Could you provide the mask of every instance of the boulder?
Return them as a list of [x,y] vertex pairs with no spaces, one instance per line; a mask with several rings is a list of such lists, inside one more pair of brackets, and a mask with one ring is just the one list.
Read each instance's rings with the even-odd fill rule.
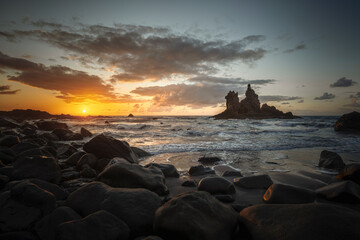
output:
[[66,205],[72,208],[83,216],[86,216],[100,210],[105,210],[111,213],[126,223],[129,227],[133,236],[140,236],[144,234],[148,234],[152,232],[152,228],[155,211],[161,206],[161,200],[158,195],[148,190],[140,189],[112,188],[100,182],[92,182],[71,193],[66,201]]
[[181,185],[185,187],[196,187],[197,186],[197,182],[194,180],[187,180],[183,182],[182,183]]
[[312,240],[345,239],[357,239],[360,235],[360,229],[357,224],[360,222],[360,213],[351,209],[335,205],[315,203],[308,204],[261,204],[246,208],[240,212],[241,220],[249,231],[253,240],[276,240],[280,239],[303,240],[303,239]]
[[76,165],[76,167],[78,170],[82,170],[83,166],[83,165],[87,165],[91,167],[92,168],[96,168],[97,162],[97,158],[94,154],[90,153],[86,153],[79,159]]
[[19,154],[25,151],[32,149],[39,148],[40,146],[36,144],[30,143],[19,143],[17,144],[12,146],[11,149],[17,154]]
[[62,128],[57,128],[52,131],[52,134],[56,135],[59,139],[60,140],[65,141],[69,139],[74,133],[71,130]]
[[83,166],[82,164],[82,170],[80,172],[81,177],[88,178],[95,178],[97,175],[96,171],[89,166],[88,164],[84,164]]
[[224,177],[243,177],[243,176],[240,171],[231,170],[227,170],[221,175]]
[[131,149],[127,143],[123,141],[120,141],[112,137],[103,135],[104,134],[100,134],[92,139],[83,146],[83,148],[86,152],[91,153],[92,153],[99,158],[108,158],[110,159],[116,157],[121,157],[127,160],[132,163],[136,163],[138,160],[137,156],[135,154]]
[[91,137],[92,135],[92,133],[86,129],[82,127],[81,126],[80,133],[82,137]]
[[337,121],[334,126],[334,130],[337,131],[351,132],[352,133],[356,132],[360,132],[360,113],[355,111],[350,113],[342,115]]
[[130,113],[128,116],[129,117],[134,117],[134,115]]
[[5,240],[38,240],[37,236],[29,232],[25,231],[21,231],[19,232],[11,232],[0,234],[0,239]]
[[327,186],[317,189],[316,192],[319,197],[322,197],[328,200],[333,201],[345,203],[360,203],[360,186],[357,184],[351,181],[340,181],[342,182],[333,183]]
[[108,185],[113,187],[132,188],[144,188],[154,192],[160,195],[164,195],[168,193],[168,189],[165,183],[165,178],[162,172],[159,168],[155,167],[151,167],[145,168],[137,164],[123,163],[119,162],[106,167],[98,176],[98,180]]
[[161,170],[165,177],[174,177],[178,178],[180,176],[179,173],[174,165],[168,164],[167,164],[150,163],[145,166],[147,168],[153,166],[159,168]]
[[268,203],[281,204],[292,204],[311,203],[315,201],[315,195],[314,191],[309,190],[288,185],[278,184],[272,184],[267,190],[264,195],[263,198],[264,202]]
[[199,158],[198,161],[199,162],[205,165],[212,165],[216,163],[221,161],[221,158],[217,157],[204,157],[206,156]]
[[266,189],[270,187],[273,183],[271,179],[268,175],[253,175],[255,176],[251,176],[239,178],[234,179],[234,185],[240,187],[250,189]]
[[35,156],[31,157],[26,157],[20,158],[14,162],[13,167],[14,165],[14,169],[12,175],[13,179],[17,179],[36,178],[54,183],[58,183],[61,178],[61,173],[60,168],[58,164],[55,159],[51,157],[41,156]]
[[337,179],[350,180],[360,185],[360,164],[352,164],[345,166],[345,168],[337,175]]
[[15,128],[19,127],[19,125],[5,119],[1,118],[0,119],[0,127],[9,128]]
[[0,138],[0,146],[11,147],[15,145],[20,143],[20,140],[18,136],[8,135],[6,135]]
[[200,180],[198,184],[198,191],[205,191],[210,193],[211,194],[229,194],[231,195],[236,193],[235,188],[233,184],[224,178],[215,176],[216,177],[206,177]]
[[112,214],[106,211],[102,210],[90,215],[82,219],[74,220],[60,224],[57,231],[57,240],[96,240],[100,239],[105,240],[110,240],[129,239],[129,229],[127,225],[122,221]]
[[16,154],[13,150],[8,147],[0,146],[0,158],[1,160],[5,165],[9,164],[13,162],[16,156]]
[[215,174],[215,171],[208,167],[204,167],[203,165],[196,165],[198,166],[194,166],[190,167],[189,171],[189,175],[192,176],[198,176],[210,174]]
[[57,153],[57,157],[61,159],[70,157],[71,155],[77,152],[77,149],[69,144],[64,144],[59,147],[58,146]]
[[345,165],[342,159],[337,153],[325,150],[321,152],[319,163],[319,167],[331,169],[336,170],[340,170],[344,168],[345,166]]
[[53,131],[55,129],[68,129],[68,128],[67,124],[58,122],[56,121],[45,121],[41,120],[41,121],[36,122],[36,124],[39,130],[48,131]]
[[71,155],[66,159],[65,163],[70,166],[76,166],[77,164],[77,163],[82,156],[86,154],[87,153],[83,151],[79,151],[77,152],[76,152]]
[[134,153],[135,153],[138,158],[141,158],[150,156],[153,155],[148,152],[142,149],[135,147],[130,147]]
[[233,209],[217,200],[208,193],[202,191],[200,192],[186,193],[173,198],[162,206],[156,211],[154,223],[154,230],[157,234],[165,239],[170,239],[175,240],[179,239],[198,240],[216,240],[221,239],[226,240],[231,238],[237,226],[237,214]]
[[9,181],[10,180],[8,176],[0,174],[0,191]]
[[54,240],[56,239],[56,235],[57,227],[62,223],[70,221],[75,220],[81,219],[81,216],[78,214],[72,209],[68,207],[64,206],[57,208],[51,213],[40,220],[35,226],[35,230],[36,232],[39,236],[41,240]]

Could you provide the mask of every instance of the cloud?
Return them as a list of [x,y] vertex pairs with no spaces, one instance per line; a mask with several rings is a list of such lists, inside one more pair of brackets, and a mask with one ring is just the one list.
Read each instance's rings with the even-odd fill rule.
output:
[[13,95],[19,92],[20,90],[21,89],[14,90],[10,90],[11,88],[11,86],[7,85],[0,85],[0,94],[3,95]]
[[[231,90],[233,86],[229,87],[222,84],[174,84],[163,86],[139,87],[130,92],[143,96],[152,97],[152,101],[153,105],[158,106],[166,107],[181,106],[187,106],[193,108],[198,108],[208,106],[213,106],[225,102],[225,96],[229,90]],[[241,93],[245,89],[239,89]]]
[[191,78],[190,78],[186,80],[190,82],[203,83],[207,83],[226,84],[236,84],[245,85],[249,84],[258,85],[264,85],[272,83],[273,83],[277,80],[270,79],[252,80],[245,80],[241,78],[234,78],[216,77],[204,75],[200,75],[202,76],[198,76]]
[[352,98],[356,98],[359,99],[360,97],[360,92],[356,92],[358,93],[352,94],[348,97]]
[[335,95],[334,94],[325,92],[322,96],[318,97],[315,97],[314,100],[327,100],[335,98]]
[[350,95],[351,101],[351,103],[349,104],[344,105],[345,107],[356,108],[360,108],[360,92],[357,92],[357,93]]
[[355,82],[351,79],[347,79],[346,77],[343,77],[339,79],[334,83],[329,85],[331,86],[329,87],[347,87],[352,86],[357,83]]
[[15,42],[16,38],[16,35],[14,34],[0,31],[0,37],[4,37],[7,41],[11,42]]
[[262,95],[264,96],[259,96],[260,101],[263,102],[267,102],[272,101],[276,102],[287,101],[300,100],[304,99],[302,97],[294,96],[289,96],[273,95]]
[[302,43],[298,45],[293,48],[285,50],[284,53],[291,53],[297,51],[306,49],[306,45],[303,43]]
[[88,74],[82,71],[75,70],[64,66],[57,65],[48,67],[42,64],[38,64],[25,59],[10,57],[0,52],[0,68],[16,70],[18,71],[13,75],[8,76],[8,80],[17,82],[34,87],[51,90],[59,91],[62,95],[62,99],[70,101],[71,98],[77,97],[83,98],[92,96],[97,97],[116,99],[116,97],[113,93],[114,88],[110,85],[105,83],[102,79],[97,76]]
[[280,104],[284,105],[289,105],[291,103],[287,102],[284,102]]
[[297,101],[297,103],[304,103],[304,102],[303,98],[302,100]]
[[[239,61],[250,64],[264,57],[267,52],[264,48],[248,47],[264,40],[266,36],[260,35],[252,35],[233,41],[215,40],[217,41],[203,40],[183,34],[174,34],[167,28],[119,24],[110,27],[99,25],[89,25],[79,24],[71,27],[55,23],[42,21],[32,22],[27,20],[30,30],[14,30],[10,33],[19,38],[27,37],[38,40],[42,40],[59,48],[63,49],[79,57],[75,60],[88,65],[94,63],[107,66],[116,67],[116,72],[112,79],[122,82],[156,81],[176,75],[197,75],[217,72],[217,66]],[[83,60],[91,61],[89,63]]]

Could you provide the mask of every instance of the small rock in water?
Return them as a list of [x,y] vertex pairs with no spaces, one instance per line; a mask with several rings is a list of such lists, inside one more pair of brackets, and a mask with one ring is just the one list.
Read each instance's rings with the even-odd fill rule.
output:
[[86,129],[82,127],[81,126],[80,133],[82,137],[91,137],[92,135],[92,133]]
[[355,111],[350,113],[342,115],[337,121],[334,126],[334,130],[337,131],[342,131],[354,133],[359,133],[360,131],[360,113]]
[[134,117],[134,115],[130,113],[128,116],[129,118]]
[[199,162],[205,165],[212,165],[222,160],[220,159],[222,158],[216,157],[204,157],[206,156],[199,158],[198,162]]
[[250,189],[266,189],[270,187],[273,183],[271,179],[268,175],[254,175],[256,176],[251,176],[234,179],[234,185],[237,186]]
[[197,165],[199,166],[192,166],[189,170],[189,175],[192,176],[197,176],[209,174],[215,174],[215,171],[208,167],[205,167],[201,165]]
[[225,171],[222,175],[224,177],[243,177],[243,174],[242,176],[241,172],[233,170],[229,170]]
[[336,170],[340,170],[344,168],[345,166],[345,165],[342,159],[337,153],[325,150],[321,152],[319,163],[319,167],[331,169]]

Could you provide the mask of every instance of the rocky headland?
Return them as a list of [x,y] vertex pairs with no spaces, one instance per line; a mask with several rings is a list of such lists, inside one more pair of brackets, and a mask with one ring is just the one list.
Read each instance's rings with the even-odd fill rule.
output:
[[245,118],[254,119],[265,119],[276,118],[287,119],[300,118],[295,116],[290,112],[285,113],[277,109],[273,106],[270,106],[265,103],[260,108],[260,102],[258,96],[252,88],[249,83],[245,96],[246,96],[243,100],[239,101],[238,92],[230,91],[225,98],[226,100],[226,110],[223,112],[214,116],[215,119],[247,119]]
[[122,141],[103,134],[93,134],[84,128],[70,130],[67,124],[52,120],[40,120],[16,123],[9,119],[0,119],[0,239],[69,240],[95,239],[116,240],[122,239],[151,240],[251,240],[306,239],[310,240],[347,239],[358,239],[360,232],[358,225],[360,221],[360,164],[346,165],[338,154],[328,151],[322,151],[318,163],[320,168],[339,173],[337,176],[311,172],[301,171],[294,173],[284,173],[280,172],[243,176],[240,171],[224,167],[221,173],[214,171],[215,165],[222,161],[220,157],[199,157],[198,165],[191,167],[188,171],[180,172],[173,165],[156,163],[142,164],[142,160],[151,154],[141,149]]

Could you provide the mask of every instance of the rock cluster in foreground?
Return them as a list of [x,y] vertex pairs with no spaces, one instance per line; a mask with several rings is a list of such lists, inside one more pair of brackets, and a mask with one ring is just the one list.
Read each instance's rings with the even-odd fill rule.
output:
[[233,91],[230,91],[225,98],[226,100],[226,110],[223,112],[214,116],[216,120],[217,119],[243,119],[247,118],[254,119],[261,119],[278,118],[287,119],[300,118],[295,116],[290,112],[284,113],[273,106],[270,106],[265,103],[260,108],[260,102],[258,96],[255,92],[251,87],[249,83],[246,93],[246,97],[239,102],[238,93]]
[[341,172],[335,177],[307,172],[261,174],[248,176],[242,176],[241,172],[231,169],[224,170],[222,176],[217,175],[213,165],[221,161],[220,158],[200,158],[198,166],[191,167],[188,172],[179,172],[173,165],[153,163],[143,166],[139,163],[142,157],[148,155],[145,151],[131,146],[127,143],[102,134],[90,138],[91,132],[85,129],[80,130],[80,134],[85,143],[69,141],[74,134],[66,124],[52,121],[16,124],[8,120],[0,119],[2,125],[0,135],[0,239],[80,240],[84,239],[125,240],[219,240],[305,239],[309,240],[348,239],[358,239],[360,235],[360,164],[345,165],[340,156],[333,152],[322,151],[319,161],[319,167]]

